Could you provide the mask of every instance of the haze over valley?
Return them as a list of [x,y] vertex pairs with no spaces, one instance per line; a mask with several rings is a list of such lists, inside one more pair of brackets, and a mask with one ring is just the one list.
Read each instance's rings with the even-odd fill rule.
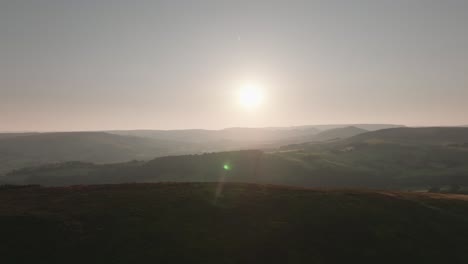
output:
[[110,264],[150,263],[239,264],[434,263],[467,264],[468,254],[468,0],[199,0],[195,1],[171,0],[0,0],[0,262],[19,264],[89,263]]

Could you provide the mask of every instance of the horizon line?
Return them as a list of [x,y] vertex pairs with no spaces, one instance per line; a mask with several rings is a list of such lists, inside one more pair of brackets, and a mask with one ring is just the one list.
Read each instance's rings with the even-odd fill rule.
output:
[[73,130],[4,130],[6,131],[0,130],[0,133],[4,134],[9,133],[49,133],[72,132],[99,132],[122,131],[185,131],[192,130],[215,131],[219,131],[231,129],[269,129],[292,128],[312,127],[329,126],[348,126],[371,125],[386,125],[390,126],[411,127],[467,127],[468,125],[464,124],[456,125],[410,125],[406,124],[384,123],[324,123],[322,124],[296,125],[284,126],[261,126],[257,127],[243,126],[238,126],[226,127],[217,129],[199,128],[177,128],[169,129],[147,128],[118,129],[95,129]]

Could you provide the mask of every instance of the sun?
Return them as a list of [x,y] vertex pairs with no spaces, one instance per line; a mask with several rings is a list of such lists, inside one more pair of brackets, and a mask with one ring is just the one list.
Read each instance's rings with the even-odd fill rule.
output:
[[242,107],[246,109],[251,109],[258,108],[263,102],[264,97],[263,92],[260,86],[260,85],[253,83],[249,83],[242,85],[239,91],[239,102]]

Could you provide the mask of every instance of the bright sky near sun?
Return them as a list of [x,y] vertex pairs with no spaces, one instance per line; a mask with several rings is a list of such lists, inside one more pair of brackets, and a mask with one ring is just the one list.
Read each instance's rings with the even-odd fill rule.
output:
[[249,110],[252,110],[256,108],[260,107],[263,102],[264,98],[264,91],[262,91],[262,87],[258,84],[257,83],[247,82],[240,87],[239,92],[239,101],[242,107]]
[[449,125],[468,124],[468,33],[468,1],[382,0],[263,1],[259,0],[239,1],[213,0],[188,1],[106,0],[99,1],[49,0],[0,0],[0,131],[48,130],[163,129],[204,128],[213,129],[236,126],[256,127],[340,123],[392,123],[412,125]]

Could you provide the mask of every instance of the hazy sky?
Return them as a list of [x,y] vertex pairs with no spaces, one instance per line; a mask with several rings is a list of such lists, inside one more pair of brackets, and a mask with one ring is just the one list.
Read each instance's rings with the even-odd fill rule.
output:
[[[229,1],[171,0],[167,1],[89,0],[0,0],[0,131],[32,130],[86,130],[152,128],[161,129],[186,128],[218,128],[236,126],[278,126],[335,123],[393,123],[413,125],[439,125],[468,124],[468,1],[429,0],[307,1]],[[264,91],[264,103],[254,111],[240,107],[236,92],[241,84],[249,81],[261,84]]]

